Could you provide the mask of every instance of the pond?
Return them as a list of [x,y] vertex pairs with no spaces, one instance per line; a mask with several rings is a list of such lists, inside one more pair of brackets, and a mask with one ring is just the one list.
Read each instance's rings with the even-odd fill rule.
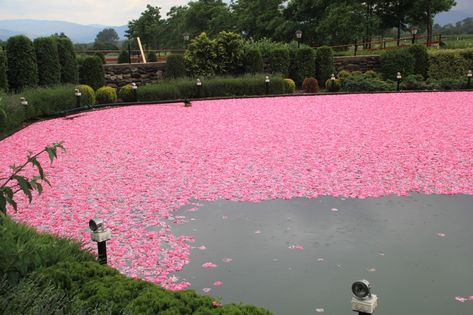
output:
[[195,242],[190,256],[191,262],[176,275],[190,281],[192,289],[218,297],[225,303],[249,303],[265,307],[280,315],[325,313],[330,314],[351,314],[351,282],[365,278],[372,283],[379,298],[378,314],[395,314],[404,313],[420,315],[441,314],[473,314],[473,301],[459,302],[473,294],[473,230],[470,225],[473,220],[473,196],[457,195],[452,196],[412,194],[406,197],[393,197],[354,199],[324,197],[313,199],[272,200],[259,203],[247,203],[226,201],[202,202],[197,211],[188,212],[189,207],[182,207],[175,216],[185,216],[188,222],[172,226],[175,233],[194,236]]

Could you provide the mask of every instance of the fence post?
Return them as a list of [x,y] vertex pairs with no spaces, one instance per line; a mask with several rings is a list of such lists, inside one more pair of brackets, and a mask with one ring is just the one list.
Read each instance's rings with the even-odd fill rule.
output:
[[355,44],[354,51],[354,56],[357,56],[358,44],[356,38],[355,41],[354,46]]

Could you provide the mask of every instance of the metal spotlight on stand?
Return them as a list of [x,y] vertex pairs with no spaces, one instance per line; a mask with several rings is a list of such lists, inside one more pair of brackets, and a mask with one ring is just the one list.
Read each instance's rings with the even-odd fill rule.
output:
[[378,304],[378,297],[374,294],[370,293],[372,288],[370,283],[366,280],[362,280],[352,283],[352,290],[353,296],[351,302],[353,311],[358,312],[359,315],[373,314]]
[[400,91],[400,83],[402,79],[402,76],[400,72],[397,72],[396,78],[397,82],[397,91]]
[[79,89],[75,89],[75,93],[74,94],[76,98],[76,106],[78,109],[81,105],[81,95],[82,95]]
[[110,229],[105,229],[104,225],[104,221],[101,219],[93,219],[89,221],[89,227],[92,232],[91,237],[92,241],[97,242],[98,246],[98,260],[100,264],[107,264],[107,258],[106,241],[110,240],[112,235]]

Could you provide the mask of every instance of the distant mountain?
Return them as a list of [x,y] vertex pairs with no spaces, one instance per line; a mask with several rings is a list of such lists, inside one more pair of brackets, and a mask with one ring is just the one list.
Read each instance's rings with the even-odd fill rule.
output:
[[458,10],[451,10],[451,11],[438,14],[435,18],[435,23],[437,23],[443,26],[450,23],[453,24],[460,21],[464,20],[464,19],[469,17],[473,17],[473,12]]
[[0,39],[5,40],[11,36],[23,34],[33,39],[37,37],[50,35],[63,32],[75,43],[89,43],[94,41],[97,34],[99,32],[105,28],[114,28],[121,40],[124,38],[124,34],[127,29],[127,25],[121,26],[91,25],[84,25],[62,21],[40,20],[0,20]]

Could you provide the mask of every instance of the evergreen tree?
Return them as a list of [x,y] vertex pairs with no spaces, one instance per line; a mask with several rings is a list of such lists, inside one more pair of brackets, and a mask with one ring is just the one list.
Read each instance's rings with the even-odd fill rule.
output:
[[7,72],[8,76],[8,80],[11,89],[17,92],[27,87],[35,87],[38,83],[38,72],[34,47],[32,41],[27,37],[22,35],[10,37],[7,42],[7,60],[8,68]]
[[39,81],[39,85],[44,86],[52,86],[61,83],[61,69],[60,65],[57,45],[56,40],[52,37],[42,37],[34,39],[34,44],[38,69]]

